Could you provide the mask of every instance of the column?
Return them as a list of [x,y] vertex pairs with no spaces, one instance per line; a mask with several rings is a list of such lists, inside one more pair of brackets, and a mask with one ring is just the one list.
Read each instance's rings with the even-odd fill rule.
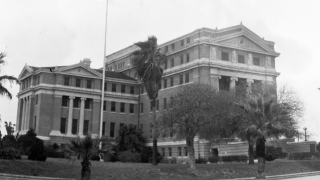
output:
[[[100,116],[101,100],[99,99],[93,99],[92,116],[92,120],[91,131],[92,135],[100,135]],[[104,119],[106,119],[106,116],[104,116]],[[105,112],[104,114],[106,114]],[[106,133],[107,135],[107,132]]]
[[84,119],[84,110],[85,102],[86,98],[81,98],[80,114],[79,131],[79,136],[82,136],[83,134]]
[[252,93],[252,87],[253,79],[247,79],[247,85],[248,89],[247,87],[247,93],[248,95]]
[[20,127],[20,117],[21,109],[21,105],[22,101],[21,103],[22,100],[20,99],[19,98],[18,103],[17,117],[16,120],[16,132],[18,132]]
[[211,87],[212,87],[217,91],[219,91],[219,79],[221,79],[221,76],[214,74],[210,74],[210,81]]
[[230,90],[235,90],[236,83],[234,82],[238,81],[238,78],[236,77],[230,77],[230,87],[229,85]]
[[28,106],[27,108],[28,104],[28,99],[29,98],[25,97],[25,101],[24,116],[24,121],[23,125],[24,123],[23,127],[24,125],[24,130],[27,130],[27,112]]
[[30,126],[30,121],[31,107],[31,96],[28,96],[28,100],[27,111],[26,126],[26,129],[29,130]]
[[25,108],[25,99],[23,98],[21,99],[22,105],[22,111],[21,120],[20,131],[24,130],[24,122]]
[[71,135],[72,133],[72,124],[73,108],[73,99],[74,101],[75,97],[69,97],[70,101],[69,99],[69,105],[68,120],[68,124],[67,135]]

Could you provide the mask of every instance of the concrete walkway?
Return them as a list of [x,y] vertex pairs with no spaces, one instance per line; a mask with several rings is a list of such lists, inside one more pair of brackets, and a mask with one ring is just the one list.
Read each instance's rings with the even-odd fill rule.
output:
[[[273,176],[266,176],[266,179],[271,180],[310,180],[320,180],[320,171],[315,171],[313,172],[300,173],[292,174],[277,175]],[[249,180],[256,179],[256,177],[250,177],[246,178],[242,178],[228,179],[222,179],[225,180]]]
[[30,180],[76,180],[74,179],[60,178],[44,177],[32,176],[20,175],[8,174],[0,173],[0,180],[27,180],[25,179]]

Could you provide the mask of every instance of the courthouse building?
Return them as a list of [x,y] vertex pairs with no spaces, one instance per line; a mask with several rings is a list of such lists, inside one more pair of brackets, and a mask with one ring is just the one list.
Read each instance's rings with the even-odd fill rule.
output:
[[[159,93],[155,108],[159,112],[166,108],[170,99],[181,86],[192,83],[202,83],[209,84],[218,90],[232,90],[241,82],[246,82],[250,88],[252,83],[264,82],[276,83],[276,79],[279,74],[275,68],[275,58],[280,55],[275,51],[273,42],[260,37],[245,26],[241,24],[230,28],[218,29],[201,28],[160,45],[158,46],[168,57],[167,62],[163,64],[164,74],[162,80],[162,87]],[[51,143],[65,144],[70,138],[78,136],[82,137],[87,134],[100,134],[100,115],[102,80],[102,68],[96,69],[90,67],[90,59],[85,58],[78,63],[71,65],[47,67],[38,67],[26,65],[19,76],[21,83],[20,90],[18,94],[19,98],[16,127],[16,131],[23,135],[29,128],[34,128],[39,138]],[[102,129],[102,134],[112,138],[116,138],[119,130],[124,124],[134,124],[143,130],[145,136],[149,138],[151,134],[150,125],[152,114],[148,97],[142,85],[136,78],[135,69],[132,62],[132,52],[138,49],[136,46],[132,45],[107,56],[103,109],[104,113]],[[195,146],[196,154],[207,157],[213,153],[221,155],[247,154],[247,145],[243,143],[234,143],[222,145],[217,145],[196,139]],[[160,134],[158,146],[161,153],[166,156],[176,156],[183,157],[187,155],[185,141],[175,141],[171,134]]]

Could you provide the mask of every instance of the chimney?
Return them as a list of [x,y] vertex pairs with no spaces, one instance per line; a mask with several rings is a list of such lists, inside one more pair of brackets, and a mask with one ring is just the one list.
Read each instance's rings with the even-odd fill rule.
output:
[[83,65],[89,67],[90,69],[91,60],[88,58],[84,58],[83,61],[79,61],[82,62]]

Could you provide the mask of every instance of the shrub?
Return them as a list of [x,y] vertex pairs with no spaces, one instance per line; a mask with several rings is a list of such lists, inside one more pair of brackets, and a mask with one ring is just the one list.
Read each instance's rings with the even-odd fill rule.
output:
[[[144,163],[152,163],[152,157],[153,159],[152,155],[153,151],[152,153],[152,148],[150,147],[143,147],[140,154],[141,156],[141,162]],[[157,163],[159,163],[162,159],[162,157],[160,153],[158,151],[157,154]]]
[[118,157],[119,161],[124,162],[141,162],[141,158],[140,153],[133,153],[129,151],[123,151],[125,152],[120,152],[118,155]]
[[288,156],[288,153],[282,151],[284,150],[280,147],[268,146],[266,146],[266,152],[265,157],[266,161],[272,161],[276,159],[282,159]]
[[209,157],[208,160],[210,163],[217,163],[219,161],[219,157],[217,156],[211,156],[213,157]]
[[4,148],[0,150],[0,159],[8,159],[12,160],[17,159],[21,159],[21,155],[20,151],[15,149],[16,148],[10,147],[6,147],[8,148]]
[[46,150],[47,157],[54,158],[64,158],[64,154],[61,150],[61,152],[57,149],[56,149],[54,145],[49,145],[45,147],[45,152]]
[[194,161],[198,164],[206,164],[208,161],[206,158],[202,157],[199,158]]
[[118,160],[116,155],[112,153],[105,153],[104,156],[104,161],[107,162],[116,162]]
[[31,129],[24,135],[19,136],[17,140],[20,145],[21,145],[22,151],[25,155],[28,155],[29,154],[29,150],[32,145],[36,142],[37,138],[36,139],[36,134],[33,129]]
[[28,159],[30,160],[41,161],[45,161],[47,157],[47,156],[44,145],[43,141],[39,139],[37,139],[33,145],[31,147],[29,151]]
[[320,157],[320,153],[311,154],[310,152],[298,152],[296,153],[290,153],[288,157],[289,160],[304,160],[311,159],[311,158],[313,155],[318,158]]
[[96,161],[100,161],[100,156],[98,154],[94,154],[93,156],[92,154],[91,160]]
[[234,155],[232,156],[224,156],[220,157],[220,161],[225,162],[247,162],[248,158],[248,156],[244,155]]

